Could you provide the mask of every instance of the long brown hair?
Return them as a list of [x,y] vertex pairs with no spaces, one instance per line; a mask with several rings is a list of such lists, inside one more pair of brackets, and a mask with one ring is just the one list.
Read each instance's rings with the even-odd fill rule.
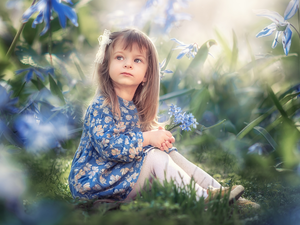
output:
[[131,52],[133,44],[137,44],[140,50],[146,49],[147,55],[148,67],[145,76],[147,80],[144,85],[140,84],[137,89],[134,95],[133,100],[138,112],[142,131],[148,131],[158,127],[157,116],[158,105],[160,85],[158,55],[155,47],[153,43],[147,35],[140,31],[135,29],[127,29],[125,30],[111,33],[109,38],[113,41],[107,46],[106,46],[104,59],[102,64],[99,64],[96,68],[97,84],[98,82],[97,94],[102,95],[105,99],[104,104],[111,104],[114,115],[119,115],[121,114],[119,106],[118,99],[113,86],[113,83],[109,75],[109,60],[113,49],[117,41],[121,40],[124,44],[124,49],[129,48]]

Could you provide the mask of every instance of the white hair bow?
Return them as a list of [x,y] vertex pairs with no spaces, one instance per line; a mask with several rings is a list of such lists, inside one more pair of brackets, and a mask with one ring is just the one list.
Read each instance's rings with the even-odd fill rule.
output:
[[103,35],[100,35],[98,39],[99,43],[99,49],[96,55],[96,58],[94,62],[100,64],[104,63],[103,62],[105,52],[105,48],[107,44],[108,46],[112,41],[109,37],[111,33],[109,30],[105,29]]

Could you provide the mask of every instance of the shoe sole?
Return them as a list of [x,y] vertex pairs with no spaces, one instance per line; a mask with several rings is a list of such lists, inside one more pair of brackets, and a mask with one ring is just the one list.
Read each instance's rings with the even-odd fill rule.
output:
[[239,199],[244,192],[244,187],[240,185],[238,185],[235,189],[230,192],[229,201],[229,205],[231,205],[238,199]]

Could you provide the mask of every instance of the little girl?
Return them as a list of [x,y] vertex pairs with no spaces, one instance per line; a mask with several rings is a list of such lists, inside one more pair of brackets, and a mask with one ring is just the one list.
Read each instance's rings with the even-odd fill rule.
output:
[[[133,199],[144,186],[147,179],[151,182],[154,177],[162,183],[165,179],[169,182],[172,178],[177,186],[183,187],[190,183],[192,176],[196,183],[197,198],[204,197],[206,203],[212,197],[220,193],[222,186],[208,174],[182,156],[173,145],[175,140],[171,133],[160,126],[157,120],[157,114],[160,85],[160,81],[157,50],[151,40],[143,32],[133,29],[128,29],[118,32],[111,33],[106,30],[99,40],[100,47],[96,57],[97,68],[96,73],[98,81],[98,91],[92,103],[88,108],[85,116],[81,141],[73,160],[69,178],[69,184],[71,192],[74,198],[87,199],[106,199],[127,201]],[[241,185],[232,187],[229,197],[230,203],[239,198],[245,189]],[[223,188],[222,195],[229,192],[230,188]]]

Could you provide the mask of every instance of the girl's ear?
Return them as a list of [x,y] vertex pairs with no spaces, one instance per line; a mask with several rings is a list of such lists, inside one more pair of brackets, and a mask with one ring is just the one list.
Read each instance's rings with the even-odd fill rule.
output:
[[145,75],[142,82],[146,82],[147,80],[147,79],[146,75]]

